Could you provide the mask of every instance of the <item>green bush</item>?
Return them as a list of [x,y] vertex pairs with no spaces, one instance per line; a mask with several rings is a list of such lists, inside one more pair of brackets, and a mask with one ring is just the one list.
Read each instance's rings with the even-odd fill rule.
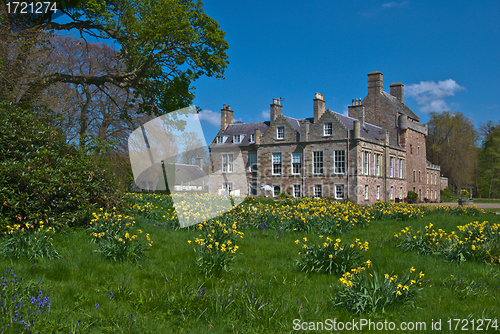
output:
[[451,191],[448,187],[440,191],[441,195],[441,199],[444,200],[449,200],[449,199],[451,195]]
[[0,106],[2,117],[0,125],[0,226],[4,231],[6,225],[33,223],[42,220],[49,224],[58,223],[79,224],[88,219],[92,207],[108,207],[116,205],[117,199],[113,179],[100,165],[95,156],[78,149],[67,143],[61,132],[48,124],[48,120],[41,117],[42,113],[31,111],[3,102]]
[[407,198],[409,203],[416,203],[418,199],[418,195],[417,193],[412,191],[408,191]]

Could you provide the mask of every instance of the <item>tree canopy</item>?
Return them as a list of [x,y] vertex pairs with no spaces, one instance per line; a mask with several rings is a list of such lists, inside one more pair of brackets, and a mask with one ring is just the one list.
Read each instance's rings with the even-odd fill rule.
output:
[[[2,98],[16,102],[31,99],[50,86],[56,83],[71,83],[77,85],[94,85],[98,87],[108,84],[131,92],[138,104],[138,112],[156,116],[187,106],[194,99],[192,82],[201,76],[223,78],[228,62],[226,52],[228,45],[217,22],[204,13],[201,1],[177,0],[123,0],[101,1],[90,0],[57,2],[58,8],[57,14],[50,11],[42,14],[30,14],[8,13],[5,4],[10,1],[4,0],[4,5],[0,10],[0,87]],[[89,37],[111,44],[118,50],[116,64],[105,68],[104,73],[75,73],[65,68],[47,72],[42,70],[43,64],[37,63],[36,54],[50,47],[50,34],[55,33],[78,32],[84,44]],[[62,13],[68,20],[53,20]]]

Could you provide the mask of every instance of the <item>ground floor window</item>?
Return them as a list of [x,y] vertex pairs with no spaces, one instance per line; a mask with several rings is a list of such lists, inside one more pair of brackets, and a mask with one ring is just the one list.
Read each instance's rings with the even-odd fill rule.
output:
[[273,188],[273,193],[274,197],[278,197],[281,191],[281,189],[279,185],[275,185]]
[[336,199],[344,199],[344,186],[342,185],[335,185],[335,195]]
[[250,195],[253,196],[257,196],[257,182],[256,184],[255,182],[250,184]]
[[318,198],[322,197],[322,185],[315,185],[314,188],[314,195],[317,199]]
[[230,191],[233,190],[232,182],[226,182],[222,184],[222,189],[226,191]]
[[380,200],[380,186],[379,185],[377,186],[376,199],[379,200]]
[[393,200],[394,194],[394,188],[392,185],[390,188],[390,200]]
[[294,185],[293,188],[293,193],[294,197],[299,198],[297,197],[301,197],[300,186],[301,185]]
[[367,185],[365,185],[365,200],[368,200],[369,198],[369,186]]
[[403,187],[400,187],[400,200],[403,200]]

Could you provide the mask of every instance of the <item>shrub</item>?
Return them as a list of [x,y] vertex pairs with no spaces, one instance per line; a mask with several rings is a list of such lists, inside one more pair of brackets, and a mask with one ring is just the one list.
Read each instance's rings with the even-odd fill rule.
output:
[[307,272],[327,273],[329,274],[336,273],[338,274],[343,273],[350,268],[360,265],[361,251],[368,251],[368,242],[362,243],[357,239],[351,244],[341,244],[341,239],[332,240],[328,236],[323,243],[317,245],[310,243],[308,239],[304,236],[303,243],[299,240],[294,241],[297,245],[302,243],[302,248],[296,263],[300,270]]
[[371,262],[367,261],[365,266],[352,269],[344,274],[340,279],[341,285],[337,290],[336,297],[332,300],[334,307],[340,307],[357,314],[368,313],[372,315],[379,314],[384,314],[386,310],[399,306],[406,306],[415,307],[415,303],[418,299],[421,288],[423,273],[417,274],[412,266],[404,275],[379,275],[371,266]]
[[416,203],[418,199],[418,195],[417,193],[412,191],[408,191],[407,198],[409,203]]
[[80,224],[88,218],[92,207],[109,207],[115,205],[117,201],[116,193],[112,179],[93,156],[68,144],[61,132],[48,124],[48,120],[42,118],[34,113],[6,103],[0,103],[0,112],[2,116],[0,127],[0,214],[4,219],[0,228],[5,229],[6,225],[33,223],[42,220],[48,224],[53,222],[73,224]]
[[451,192],[450,188],[446,187],[446,188],[440,191],[441,195],[441,199],[444,200],[449,200],[449,199],[451,196]]

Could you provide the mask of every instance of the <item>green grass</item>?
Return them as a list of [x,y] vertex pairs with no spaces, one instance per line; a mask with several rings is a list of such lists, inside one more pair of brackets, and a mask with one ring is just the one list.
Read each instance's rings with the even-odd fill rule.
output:
[[[340,276],[323,274],[307,274],[299,271],[294,264],[300,249],[294,242],[298,238],[319,238],[315,234],[284,232],[270,228],[244,228],[245,237],[238,241],[239,249],[231,271],[207,278],[200,274],[195,265],[194,245],[186,243],[200,234],[194,229],[173,229],[160,222],[135,218],[137,227],[150,234],[154,243],[147,253],[147,257],[137,264],[113,262],[94,252],[98,246],[89,242],[88,232],[80,228],[57,230],[53,243],[62,258],[32,262],[22,259],[0,259],[1,274],[10,268],[25,281],[41,282],[52,302],[50,310],[36,329],[44,333],[65,333],[78,331],[84,333],[292,333],[295,320],[314,322],[336,318],[338,322],[369,317],[367,315],[357,316],[340,309],[333,309],[330,303]],[[419,230],[430,223],[448,232],[475,220],[500,223],[500,216],[489,214],[476,217],[434,214],[419,219],[404,221],[389,220],[373,221],[366,227],[358,227],[340,237],[344,240],[358,238],[369,243],[369,250],[361,255],[364,260],[371,260],[375,269],[383,273],[401,273],[411,267],[425,274],[425,285],[416,308],[391,310],[383,316],[370,316],[373,321],[426,321],[429,333],[431,320],[442,319],[443,326],[449,318],[471,319],[488,318],[499,318],[500,266],[469,262],[461,263],[447,262],[437,255],[422,256],[411,252],[401,252],[393,235],[408,225]]]

